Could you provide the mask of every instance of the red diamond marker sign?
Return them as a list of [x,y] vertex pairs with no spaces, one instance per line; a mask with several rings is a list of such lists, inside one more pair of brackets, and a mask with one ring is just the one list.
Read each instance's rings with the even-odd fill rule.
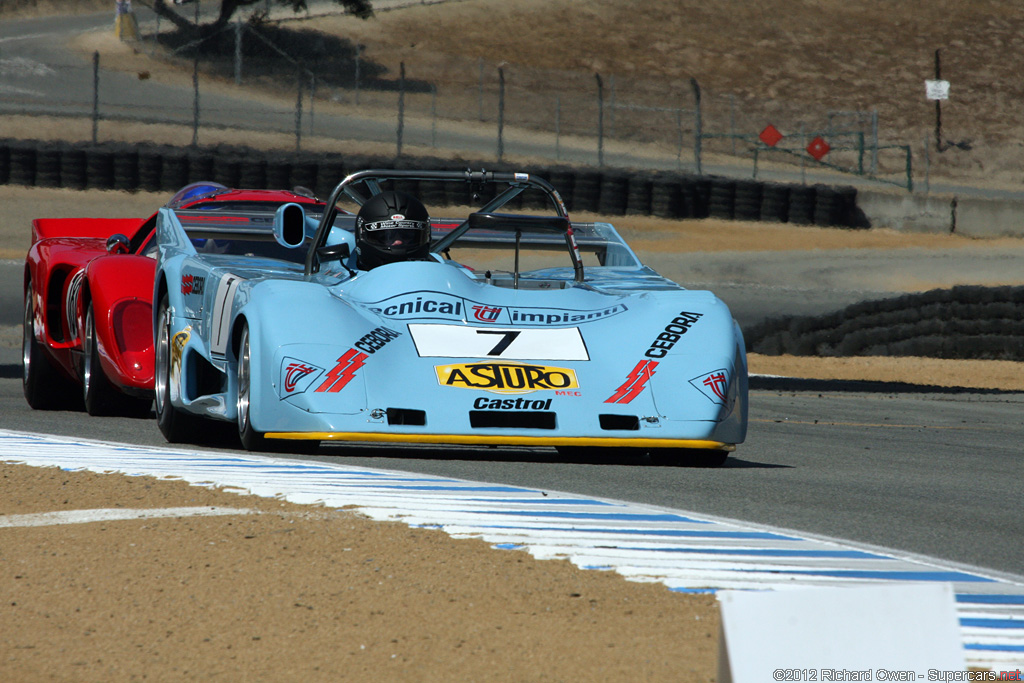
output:
[[831,148],[825,140],[819,136],[817,136],[807,146],[806,150],[815,160],[819,161],[828,154]]
[[774,125],[770,124],[763,129],[759,135],[759,139],[765,144],[770,147],[774,147],[777,143],[783,139],[783,135]]

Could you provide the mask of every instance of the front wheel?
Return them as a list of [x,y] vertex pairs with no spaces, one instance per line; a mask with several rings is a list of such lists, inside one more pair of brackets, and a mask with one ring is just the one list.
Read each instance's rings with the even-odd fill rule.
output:
[[255,430],[251,421],[252,381],[252,355],[248,324],[243,324],[239,343],[237,367],[237,423],[239,438],[245,450],[271,451],[275,452],[285,450],[298,453],[311,454],[319,449],[319,441],[313,440],[280,441],[266,438],[262,433]]
[[[175,375],[173,365],[175,355],[172,351],[171,325],[168,300],[166,294],[161,299],[158,306],[155,341],[155,406],[159,429],[170,443],[185,443],[197,441],[202,429],[201,419],[174,407],[170,397],[171,383]],[[181,371],[181,352],[177,356],[177,372]]]
[[106,376],[101,367],[96,331],[94,309],[91,301],[87,309],[83,339],[83,362],[81,375],[85,408],[88,414],[94,416],[108,415],[144,417],[149,414],[151,401],[139,399],[126,395],[116,389]]

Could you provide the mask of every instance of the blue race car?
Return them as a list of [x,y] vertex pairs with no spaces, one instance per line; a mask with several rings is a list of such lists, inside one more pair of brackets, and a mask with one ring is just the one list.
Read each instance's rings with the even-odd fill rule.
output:
[[[687,290],[645,267],[609,223],[571,223],[559,193],[546,180],[523,172],[367,170],[347,176],[325,202],[285,204],[272,211],[217,211],[161,208],[156,228],[159,252],[154,288],[156,414],[161,431],[172,442],[202,440],[207,419],[234,422],[245,449],[312,449],[328,441],[540,446],[563,450],[628,448],[664,460],[713,466],[722,464],[746,435],[748,381],[744,341],[728,307],[711,292]],[[448,204],[472,206],[459,218],[429,217],[417,194]]]

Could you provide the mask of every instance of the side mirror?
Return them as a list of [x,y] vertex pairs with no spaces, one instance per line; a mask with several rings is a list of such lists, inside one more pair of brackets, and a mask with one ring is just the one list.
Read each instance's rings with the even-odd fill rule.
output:
[[340,243],[323,247],[317,250],[317,255],[321,263],[338,260],[343,261],[349,258],[351,251],[349,244],[345,243]]
[[126,254],[130,252],[130,243],[128,237],[120,233],[109,236],[106,242],[106,250],[108,254]]
[[305,232],[306,216],[303,207],[296,203],[289,203],[281,206],[276,210],[273,223],[273,233],[276,240],[279,244],[287,248],[296,248],[302,245],[305,239]]

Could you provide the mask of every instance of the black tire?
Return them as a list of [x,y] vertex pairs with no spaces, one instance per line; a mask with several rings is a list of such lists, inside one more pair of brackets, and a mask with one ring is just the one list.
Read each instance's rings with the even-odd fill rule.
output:
[[626,215],[641,215],[646,216],[652,214],[652,193],[653,183],[650,175],[637,173],[629,176],[628,183],[628,192],[626,206]]
[[734,180],[723,178],[718,178],[713,180],[710,188],[709,209],[709,216],[713,218],[732,220],[735,216],[735,196],[736,184]]
[[136,191],[139,187],[139,152],[132,146],[120,146],[113,154],[113,189],[123,191]]
[[61,187],[61,150],[59,145],[46,143],[39,146],[36,155],[36,165],[35,186],[51,188]]
[[113,152],[106,148],[91,147],[86,150],[87,189],[109,190],[114,188],[114,159]]
[[628,198],[629,179],[627,175],[616,173],[605,173],[601,179],[597,211],[604,216],[620,216],[626,213]]
[[203,428],[202,419],[175,408],[170,401],[171,355],[170,321],[168,317],[169,303],[165,293],[159,302],[154,340],[155,346],[155,404],[157,421],[161,432],[170,443],[193,443],[198,441]]
[[183,154],[169,151],[162,158],[161,162],[160,181],[160,189],[169,192],[175,192],[188,184],[189,173],[188,166],[188,158]]
[[35,186],[37,151],[34,143],[20,142],[11,146],[9,154],[9,183],[14,185]]
[[86,412],[93,416],[119,416],[142,417],[148,416],[152,401],[136,398],[122,393],[108,379],[102,369],[96,337],[94,310],[91,301],[87,310],[82,340],[83,356],[81,376],[82,382],[82,394]]
[[652,464],[662,466],[673,466],[711,468],[721,467],[726,461],[729,455],[728,451],[713,449],[653,449],[648,453]]
[[316,440],[297,440],[293,441],[266,439],[263,434],[253,428],[250,418],[251,384],[251,355],[248,325],[243,323],[239,345],[237,363],[237,425],[239,438],[243,447],[250,451],[261,451],[278,452],[286,450],[291,452],[307,454],[315,453],[319,448],[320,442]]
[[251,386],[250,382],[251,372],[251,362],[248,325],[246,324],[242,329],[238,352],[237,367],[237,394],[236,398],[237,412],[237,423],[239,438],[243,447],[247,450],[265,450],[267,446],[266,440],[261,433],[255,431],[250,421],[250,412]]
[[206,150],[197,149],[187,151],[188,183],[207,181],[214,176],[214,155]]
[[760,182],[749,180],[742,180],[736,182],[734,210],[735,218],[742,221],[759,221],[761,216],[762,194],[762,186]]
[[75,387],[58,369],[53,366],[35,337],[34,323],[33,294],[31,281],[26,292],[23,326],[22,362],[23,368],[23,393],[30,407],[37,410],[51,410],[71,407],[71,397],[79,395]]
[[670,219],[691,217],[680,212],[680,204],[681,183],[677,177],[665,175],[658,175],[652,183],[651,198],[651,214],[657,217]]
[[62,187],[77,190],[84,190],[87,185],[86,155],[84,150],[70,145],[64,145],[61,152],[60,165],[60,183]]
[[[237,187],[249,189],[263,189],[267,188],[266,172],[266,161],[260,156],[253,154],[249,154],[240,161],[238,181]],[[333,186],[326,191],[329,193]],[[345,177],[339,174],[339,182],[341,177]]]
[[816,192],[813,187],[805,186],[792,186],[790,190],[789,215],[789,222],[793,224],[802,225],[812,225],[814,221],[815,209],[815,198]]

